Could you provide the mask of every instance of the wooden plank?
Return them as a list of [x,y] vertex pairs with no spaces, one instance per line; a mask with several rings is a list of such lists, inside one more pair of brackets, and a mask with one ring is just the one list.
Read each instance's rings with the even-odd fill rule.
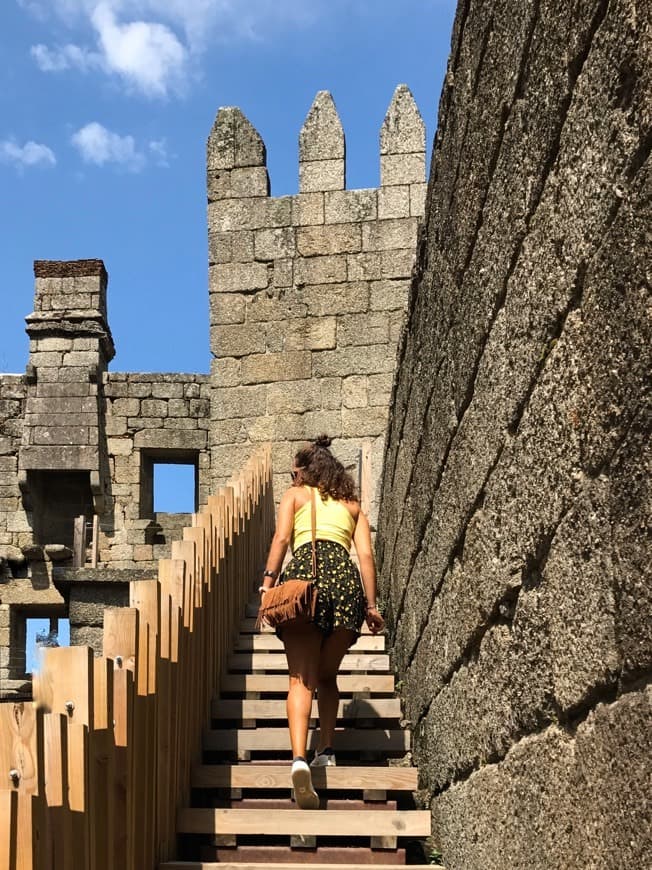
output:
[[[262,863],[252,862],[210,862],[174,861],[161,864],[159,870],[295,870],[304,864],[309,864],[312,870],[371,870],[396,870],[397,864],[380,864],[373,861],[342,863],[314,863],[309,860],[298,862],[266,862]],[[397,862],[409,870],[422,870],[424,865],[407,865],[402,862]],[[445,870],[442,866],[437,870]]]
[[2,788],[0,792],[0,870],[13,870],[16,866],[16,843],[18,820],[18,792]]
[[[320,843],[309,852],[300,852],[287,845],[273,845],[269,839],[266,845],[237,845],[235,849],[228,850],[224,848],[204,846],[197,859],[204,861],[206,866],[214,867],[214,862],[222,862],[233,867],[236,862],[247,865],[282,866],[290,863],[294,870],[298,870],[297,863],[304,864],[338,865],[340,870],[350,870],[361,866],[369,869],[369,865],[377,865],[380,856],[367,846],[350,846],[344,842],[333,846],[325,846]],[[406,852],[403,847],[391,852],[385,852],[382,856],[383,865],[405,865]],[[301,838],[309,841],[315,838]]]
[[[284,647],[282,640],[272,633],[266,632],[259,634],[240,634],[236,640],[234,650],[247,652],[256,651],[282,651]],[[381,652],[385,650],[385,637],[381,635],[366,635],[359,638],[350,648],[350,652]]]
[[9,771],[16,770],[19,778],[13,788],[20,793],[32,795],[38,793],[38,783],[39,761],[37,755],[36,711],[32,704],[21,702],[14,703],[9,702],[0,704],[0,771],[4,779],[2,787],[13,787],[8,777]]
[[37,682],[34,687],[34,699],[38,706],[48,711],[65,714],[70,724],[81,724],[93,728],[93,653],[89,647],[74,647],[48,648],[42,649],[42,663]]
[[[212,705],[212,718],[217,719],[286,719],[286,702],[282,700],[241,700],[215,699]],[[338,708],[338,719],[356,720],[354,719],[401,718],[401,707],[399,698],[364,699],[340,700]],[[318,702],[314,701],[312,707],[311,718],[318,717]]]
[[[289,737],[287,727],[279,728],[265,728],[254,729],[213,729],[206,732],[203,739],[203,746],[205,751],[224,751],[235,752],[240,751],[289,750]],[[376,729],[371,730],[339,729],[335,732],[334,747],[335,751],[362,751],[397,752],[410,750],[410,733],[404,730]],[[308,734],[308,749],[315,749],[318,741],[318,729],[311,729]]]
[[105,608],[104,613],[103,642],[103,655],[109,658],[115,659],[116,667],[134,671],[138,644],[138,610],[134,607],[117,608]]
[[331,837],[366,837],[383,836],[420,837],[429,836],[431,832],[431,816],[429,811],[381,811],[372,810],[361,813],[352,813],[346,810],[334,810],[325,812],[318,810],[281,810],[270,813],[263,810],[215,809],[200,809],[188,808],[180,811],[177,818],[177,830],[181,833],[236,834],[251,835],[325,835]]
[[[256,620],[255,616],[242,618],[239,626],[239,630],[241,633],[252,634],[274,634],[274,629],[267,626],[265,626],[261,629],[256,629]],[[371,633],[365,622],[360,628],[362,636],[369,636]],[[257,613],[257,605],[255,605],[256,608],[255,612]],[[251,604],[252,608],[255,606]]]
[[77,568],[85,566],[86,556],[86,520],[84,514],[74,518],[73,537],[73,567]]
[[[247,693],[252,692],[282,694],[288,691],[288,674],[254,674],[240,673],[223,675],[220,685],[223,692],[234,693]],[[394,690],[394,676],[390,674],[371,674],[363,675],[339,674],[337,680],[340,693],[347,694],[366,692],[382,694],[391,694]]]
[[[237,653],[229,657],[228,666],[229,671],[287,671],[287,662],[285,654],[265,653]],[[387,672],[389,668],[389,655],[346,654],[342,660],[340,671],[357,672]]]
[[[316,787],[334,789],[380,789],[388,791],[404,790],[413,791],[418,788],[418,769],[411,767],[354,767],[339,765],[340,766],[316,768],[312,770],[313,781]],[[281,765],[228,765],[224,765],[199,765],[194,768],[192,774],[192,784],[194,788],[255,788],[271,790],[284,790],[290,786],[290,768],[289,764]]]

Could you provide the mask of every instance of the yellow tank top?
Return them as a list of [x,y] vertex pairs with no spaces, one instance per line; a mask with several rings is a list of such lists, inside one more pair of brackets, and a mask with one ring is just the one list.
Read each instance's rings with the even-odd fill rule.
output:
[[[355,520],[344,504],[330,497],[323,500],[317,488],[305,486],[308,491],[315,489],[316,519],[316,539],[333,541],[343,546],[349,552],[353,533],[355,527]],[[296,511],[294,519],[292,542],[292,550],[295,551],[305,543],[310,543],[312,539],[311,530],[311,499]]]

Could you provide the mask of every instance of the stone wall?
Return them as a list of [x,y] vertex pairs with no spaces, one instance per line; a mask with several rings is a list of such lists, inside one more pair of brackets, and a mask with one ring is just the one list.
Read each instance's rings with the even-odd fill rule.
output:
[[360,466],[369,485],[364,499],[375,517],[375,495],[399,332],[404,315],[419,220],[422,215],[425,191],[425,128],[408,88],[398,87],[382,127],[380,141],[381,185],[379,189],[345,190],[345,135],[329,93],[319,92],[302,129],[299,142],[299,194],[270,198],[265,147],[258,133],[238,109],[221,109],[209,138],[207,153],[211,343],[215,389],[212,396],[211,452],[214,484],[222,482],[250,453],[256,442],[272,441],[277,495],[285,489],[292,456],[303,441],[325,431],[335,439],[333,448],[357,477]]
[[645,793],[650,784],[650,667],[652,656],[649,527],[649,375],[650,123],[650,28],[646,5],[632,0],[574,4],[529,0],[515,16],[512,4],[460,2],[435,142],[425,221],[392,400],[378,539],[382,592],[391,628],[394,658],[437,838],[448,870],[643,867],[652,849]]

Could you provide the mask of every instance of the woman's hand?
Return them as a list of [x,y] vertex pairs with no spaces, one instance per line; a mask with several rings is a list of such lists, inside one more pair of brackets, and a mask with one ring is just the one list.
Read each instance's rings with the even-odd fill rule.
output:
[[382,616],[375,607],[368,607],[366,614],[366,622],[372,634],[376,634],[383,630],[385,626],[385,622]]

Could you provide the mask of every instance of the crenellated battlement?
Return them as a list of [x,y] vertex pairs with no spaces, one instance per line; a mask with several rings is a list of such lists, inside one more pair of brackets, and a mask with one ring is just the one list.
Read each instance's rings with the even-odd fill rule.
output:
[[273,441],[277,468],[288,467],[294,445],[324,429],[338,440],[336,446],[358,473],[362,453],[368,457],[368,500],[373,504],[381,453],[396,353],[425,195],[425,126],[408,87],[397,87],[382,125],[379,145],[380,185],[376,188],[346,190],[346,137],[331,94],[318,92],[299,134],[298,192],[292,196],[271,197],[262,137],[238,108],[220,108],[207,144],[207,172],[211,338],[215,384],[212,417],[221,423],[213,427],[212,467],[227,476],[259,441]]

